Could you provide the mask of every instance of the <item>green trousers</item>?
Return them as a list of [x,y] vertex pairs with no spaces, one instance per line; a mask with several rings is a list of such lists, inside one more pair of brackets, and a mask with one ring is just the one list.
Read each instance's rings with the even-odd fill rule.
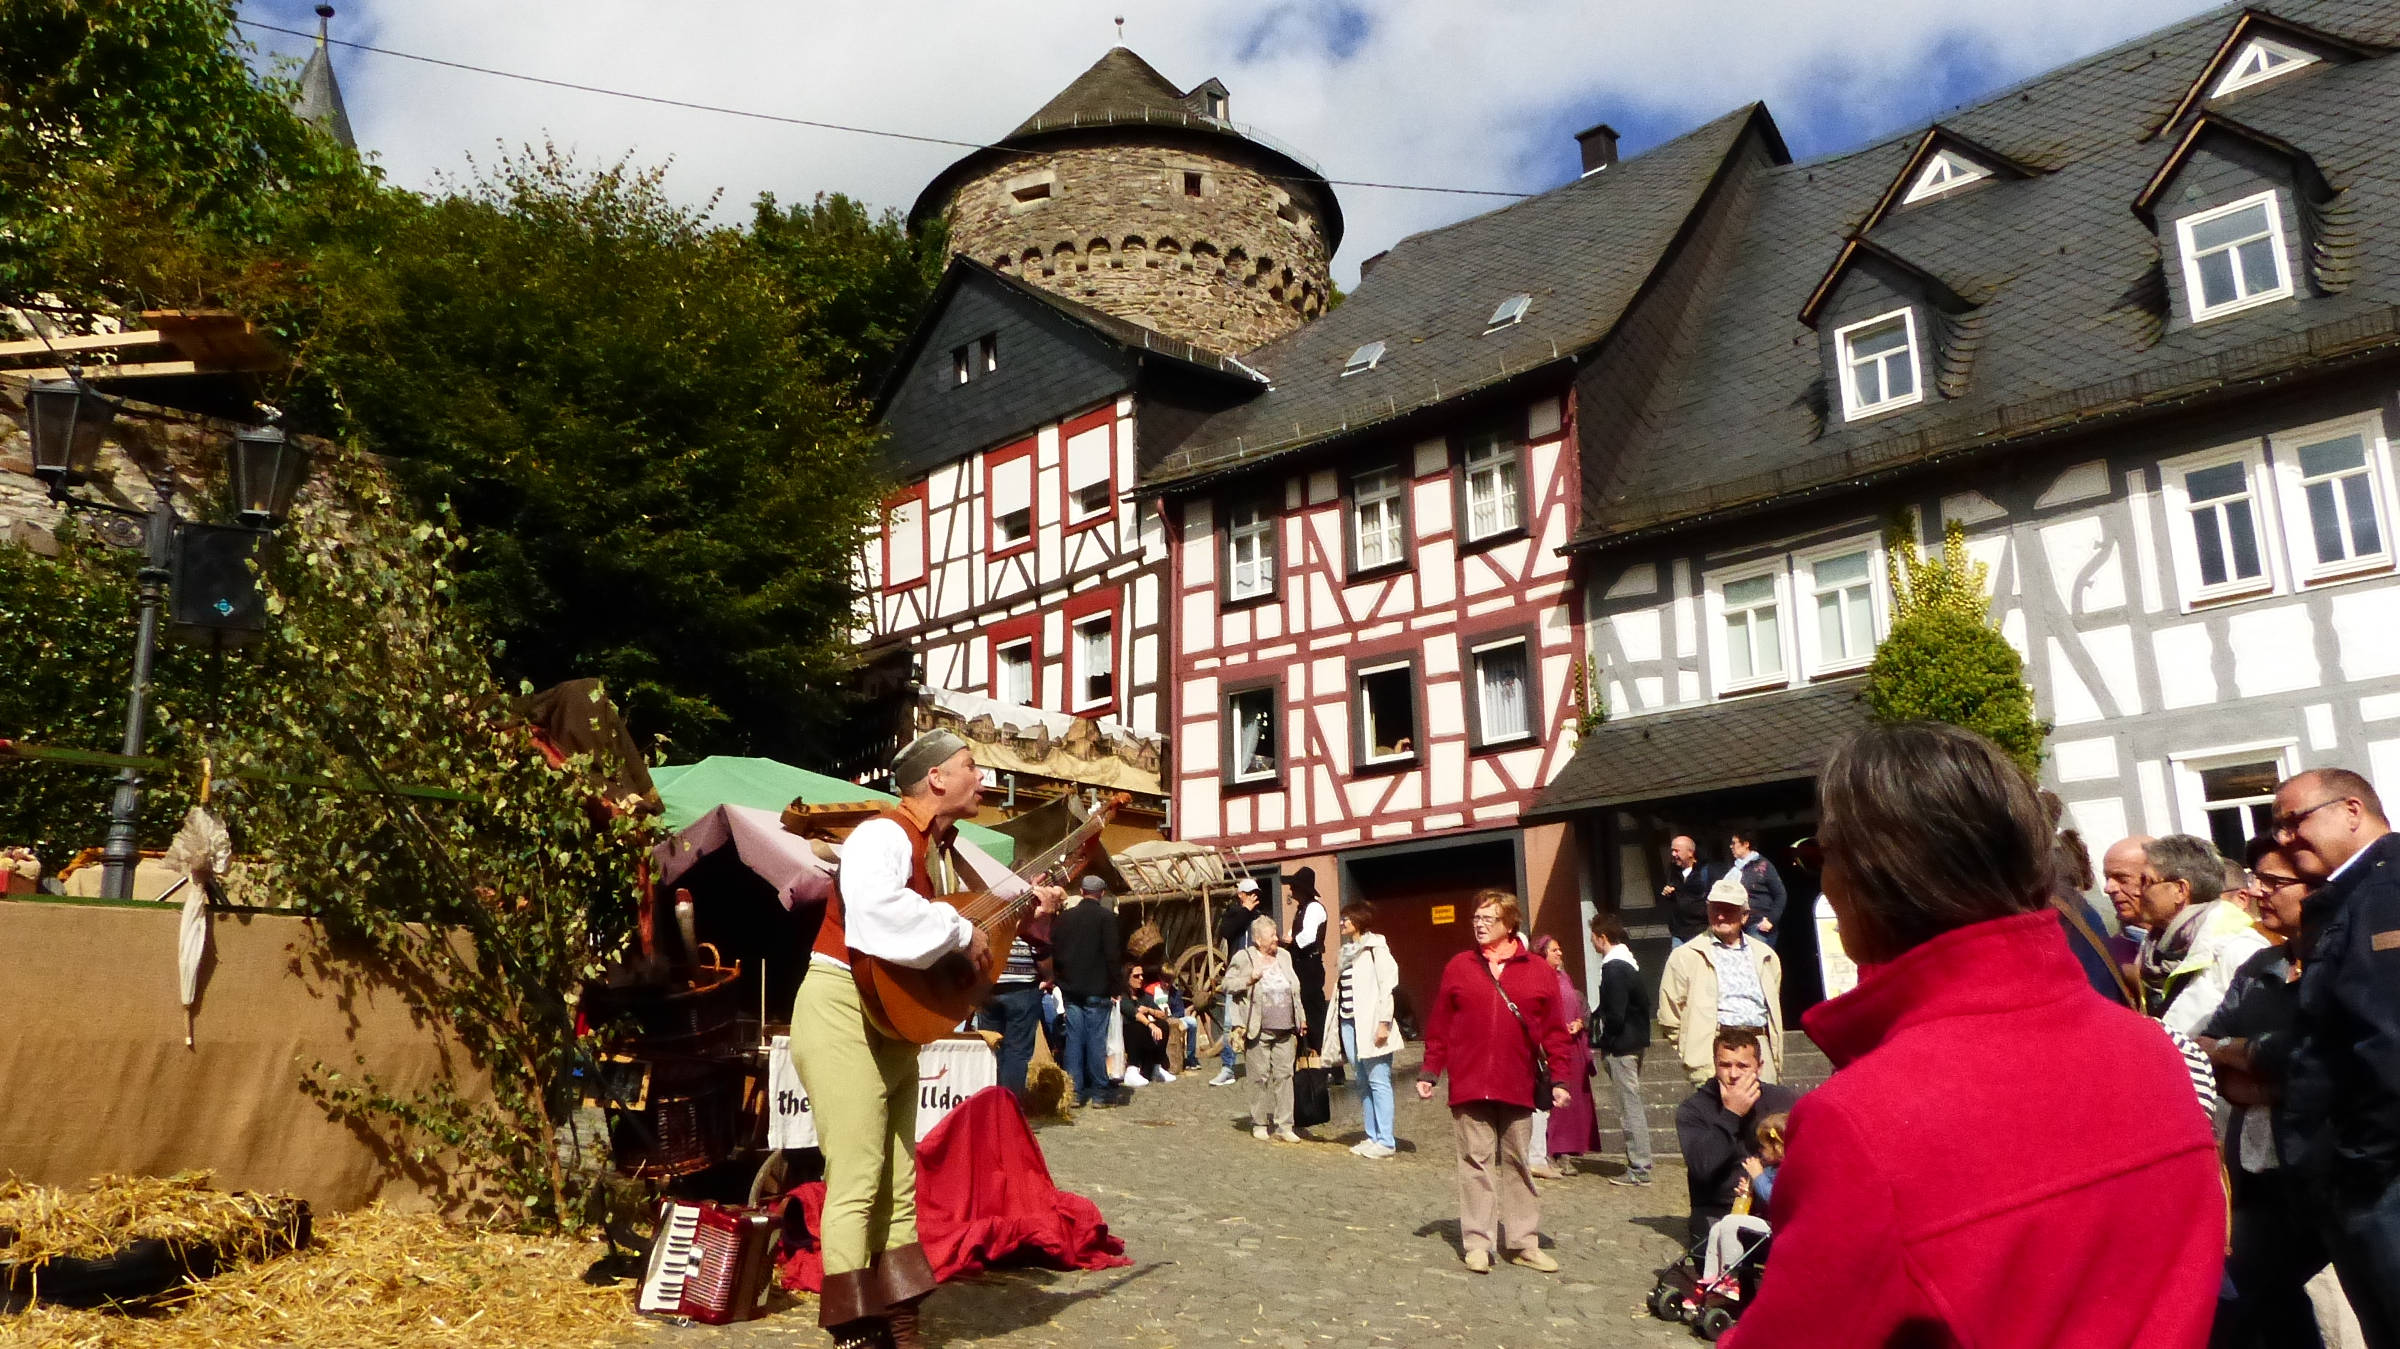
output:
[[809,1099],[824,1160],[826,1192],[819,1234],[825,1278],[819,1317],[828,1326],[870,1315],[930,1291],[934,1277],[917,1242],[914,1149],[919,1088],[917,1045],[881,1034],[867,1016],[853,976],[835,967],[813,963],[804,978],[792,1009],[791,1055]]

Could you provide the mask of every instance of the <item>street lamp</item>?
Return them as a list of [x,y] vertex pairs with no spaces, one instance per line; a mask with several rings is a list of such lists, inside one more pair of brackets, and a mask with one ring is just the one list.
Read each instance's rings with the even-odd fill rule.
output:
[[[128,760],[141,756],[159,628],[182,525],[172,506],[176,484],[171,467],[162,462],[151,473],[154,503],[146,510],[73,495],[70,490],[96,476],[100,445],[117,412],[118,405],[94,391],[71,369],[67,381],[35,381],[26,392],[26,423],[37,478],[46,484],[51,498],[69,509],[95,510],[143,521],[144,558],[137,575],[138,628],[122,752]],[[284,522],[308,467],[309,454],[276,426],[237,429],[228,452],[234,504],[242,526],[262,535]],[[129,900],[138,859],[136,832],[142,777],[130,764],[119,771],[103,853],[105,897]]]
[[66,490],[89,480],[95,471],[101,444],[117,413],[117,404],[91,389],[71,367],[65,380],[32,382],[25,397],[35,474],[55,500],[67,501]]

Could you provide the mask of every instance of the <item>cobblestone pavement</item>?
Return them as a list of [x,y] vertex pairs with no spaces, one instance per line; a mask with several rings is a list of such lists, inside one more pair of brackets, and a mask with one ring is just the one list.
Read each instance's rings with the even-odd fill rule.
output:
[[[1167,1346],[1698,1344],[1688,1330],[1652,1320],[1642,1308],[1656,1269],[1674,1257],[1686,1206],[1669,1136],[1657,1184],[1646,1189],[1608,1185],[1613,1160],[1542,1186],[1544,1238],[1563,1269],[1549,1276],[1503,1264],[1488,1276],[1466,1273],[1458,1254],[1449,1116],[1441,1103],[1415,1100],[1412,1051],[1401,1064],[1400,1157],[1371,1163],[1346,1151],[1359,1137],[1354,1095],[1337,1088],[1333,1121],[1303,1146],[1258,1142],[1248,1134],[1248,1085],[1210,1089],[1202,1071],[1133,1092],[1132,1104],[1037,1130],[1057,1183],[1097,1202],[1134,1264],[1099,1272],[1006,1271],[947,1285],[929,1303],[927,1322],[934,1344],[1044,1346],[1132,1344]],[[715,1331],[661,1327],[649,1344],[691,1345],[696,1335],[729,1349],[825,1343],[808,1302],[747,1325]]]

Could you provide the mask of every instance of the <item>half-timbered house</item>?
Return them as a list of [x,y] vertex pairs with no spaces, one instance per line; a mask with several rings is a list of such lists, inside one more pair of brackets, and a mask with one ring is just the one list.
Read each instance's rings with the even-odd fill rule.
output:
[[2128,832],[2196,832],[2231,850],[2262,827],[2273,781],[2301,767],[2343,763],[2400,784],[2400,515],[2389,442],[2400,354],[2400,6],[2295,3],[2213,13],[2143,37],[1872,146],[1800,164],[1753,163],[1730,193],[1722,247],[1695,240],[1697,277],[1638,380],[1606,360],[1580,371],[1575,391],[1584,494],[1571,550],[1584,566],[1589,651],[1607,713],[1534,813],[1576,822],[1595,844],[1603,896],[1646,912],[1670,834],[1756,827],[1773,853],[1812,829],[1811,777],[1831,743],[1864,720],[1858,680],[1889,620],[1884,553],[1892,524],[1929,547],[1956,521],[1991,572],[1995,618],[2022,653],[2041,715],[2056,725],[2042,773],[2095,850]]
[[1172,554],[1172,788],[1178,837],[1219,844],[1285,876],[1309,868],[1329,900],[1371,899],[1412,998],[1428,997],[1442,962],[1465,942],[1473,891],[1495,885],[1521,894],[1536,928],[1573,937],[1583,906],[1581,856],[1565,824],[1527,826],[1521,815],[1573,752],[1579,679],[1579,595],[1565,546],[1576,530],[1582,497],[1574,372],[1646,315],[1676,241],[1709,217],[1737,165],[1786,157],[1764,111],[1747,108],[1638,158],[1618,163],[1607,127],[1585,133],[1586,173],[1574,183],[1508,208],[1404,241],[1374,263],[1345,304],[1293,334],[1244,355],[1272,386],[1208,419],[1144,476],[1141,491],[1163,504]]

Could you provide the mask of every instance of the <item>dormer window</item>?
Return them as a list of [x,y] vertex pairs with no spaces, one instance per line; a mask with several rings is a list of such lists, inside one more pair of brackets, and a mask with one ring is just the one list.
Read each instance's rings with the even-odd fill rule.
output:
[[1945,149],[1937,152],[1926,162],[1902,200],[1903,206],[1935,198],[1972,183],[1992,176],[1990,170],[1951,150]]
[[2290,296],[2293,286],[2284,243],[2278,193],[2271,191],[2185,217],[2175,222],[2182,254],[2184,280],[2196,323]]
[[1520,293],[1509,296],[1498,305],[1487,320],[1487,332],[1515,324],[1521,321],[1530,308],[1531,295]]
[[2227,66],[2225,73],[2210,93],[2210,98],[2218,98],[2268,81],[2316,62],[2321,59],[2314,54],[2263,36],[2250,38]]
[[1834,334],[1845,420],[1853,420],[1917,404],[1924,394],[1919,374],[1918,338],[1913,309],[1901,309],[1843,327]]
[[1374,341],[1356,348],[1347,361],[1341,373],[1344,377],[1374,369],[1386,351],[1386,342]]

